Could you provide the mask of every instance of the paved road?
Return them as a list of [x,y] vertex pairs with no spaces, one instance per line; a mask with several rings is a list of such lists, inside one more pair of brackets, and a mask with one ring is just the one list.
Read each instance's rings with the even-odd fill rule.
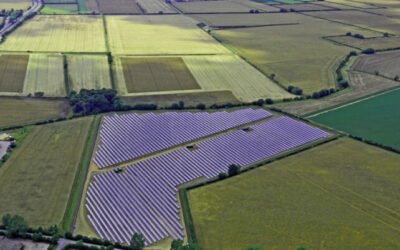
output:
[[10,17],[7,17],[5,20],[4,26],[3,27],[0,31],[0,41],[4,40],[3,39],[4,34],[11,30],[23,20],[23,18],[27,16],[36,11],[38,11],[42,8],[43,4],[43,0],[31,0],[33,1],[33,5],[27,10],[18,18],[15,21],[11,22],[10,21]]

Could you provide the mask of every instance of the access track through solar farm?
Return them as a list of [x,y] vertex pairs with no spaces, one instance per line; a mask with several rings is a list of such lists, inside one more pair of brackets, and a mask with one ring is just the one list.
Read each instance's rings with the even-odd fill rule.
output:
[[266,249],[295,249],[302,247],[309,249],[341,249],[372,248],[395,249],[400,248],[400,201],[396,198],[400,185],[398,181],[400,155],[346,138],[340,138],[335,140],[225,180],[208,185],[189,190],[188,197],[194,227],[199,246],[204,249],[244,249],[249,246],[257,246]]

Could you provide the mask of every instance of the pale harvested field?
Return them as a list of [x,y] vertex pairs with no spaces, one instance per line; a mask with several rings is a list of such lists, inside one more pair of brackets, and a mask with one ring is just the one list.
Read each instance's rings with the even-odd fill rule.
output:
[[106,56],[90,56],[92,55],[78,56],[73,55],[71,56],[67,56],[68,65],[69,83],[69,89],[78,92],[82,89],[100,89],[105,88],[109,89],[112,88],[109,65],[108,60]]
[[32,6],[32,1],[28,0],[0,0],[0,11],[1,9],[10,10],[12,9],[17,10],[21,9],[25,10],[29,7]]
[[62,52],[103,52],[106,50],[102,20],[100,16],[63,15],[37,15],[11,33],[7,38],[0,46],[0,50],[19,51],[39,51]]
[[135,0],[111,0],[113,1],[107,0],[97,0],[97,1],[99,5],[99,10],[101,13],[108,14],[135,14],[142,13],[140,9],[137,5]]
[[400,34],[400,22],[396,19],[364,12],[358,11],[330,11],[326,12],[313,12],[308,14],[312,16],[341,22],[354,25],[365,28],[376,30],[382,32],[388,32],[392,34]]
[[64,75],[63,56],[59,54],[32,54],[29,59],[28,68],[25,80],[23,91],[24,94],[32,94],[32,95],[36,92],[43,92],[45,96],[60,97],[64,97],[67,95],[65,87]]
[[393,79],[396,75],[400,77],[400,51],[392,51],[388,52],[382,53],[362,56],[357,59],[352,66],[351,69],[354,70],[371,73],[373,74],[378,70],[379,74]]
[[173,54],[199,54],[222,53],[229,53],[226,49],[206,33],[196,26],[196,22],[189,18],[179,15],[171,15],[167,16],[157,15],[152,16],[107,16],[106,18],[110,48],[113,53],[120,54],[150,55]]
[[400,48],[400,37],[382,37],[363,39],[359,39],[349,36],[341,36],[337,37],[331,37],[328,39],[343,44],[344,44],[348,46],[355,47],[361,49],[373,48],[376,50],[383,50],[396,48]]
[[10,55],[12,54],[7,55],[3,54],[4,55],[0,55],[0,92],[17,92],[21,93],[24,86],[24,80],[28,62],[29,55]]
[[400,83],[384,78],[371,74],[349,71],[349,77],[350,81],[353,88],[351,92],[348,92],[337,96],[331,97],[315,100],[311,100],[299,102],[282,104],[277,106],[278,108],[290,113],[298,115],[303,115],[307,114],[323,109],[346,102],[355,99],[375,93],[389,88],[399,86],[400,88]]
[[153,92],[177,90],[185,90],[198,89],[200,88],[192,74],[188,69],[181,57],[122,57],[121,59],[125,81],[128,93]]
[[177,13],[175,9],[173,8],[163,0],[137,0],[138,4],[145,10],[145,13],[158,13],[161,11],[164,13]]
[[219,90],[230,90],[239,100],[247,102],[256,100],[262,98],[280,99],[294,97],[247,63],[238,57],[233,55],[218,55],[216,56],[187,56],[183,57],[185,62],[201,87],[202,89],[210,91]]
[[174,5],[183,12],[186,13],[194,13],[215,12],[248,12],[252,9],[247,6],[235,2],[229,1],[197,1],[193,2],[175,2]]
[[268,14],[273,16],[283,22],[288,21],[292,21],[294,15],[300,23],[296,25],[277,26],[223,30],[216,30],[212,32],[218,39],[232,48],[268,75],[274,73],[279,81],[286,86],[292,85],[302,88],[305,94],[312,94],[314,91],[326,88],[335,88],[335,70],[339,62],[353,49],[345,46],[338,46],[331,42],[321,39],[322,36],[335,35],[342,35],[349,31],[353,33],[358,33],[362,34],[366,37],[377,34],[354,27],[296,14]]

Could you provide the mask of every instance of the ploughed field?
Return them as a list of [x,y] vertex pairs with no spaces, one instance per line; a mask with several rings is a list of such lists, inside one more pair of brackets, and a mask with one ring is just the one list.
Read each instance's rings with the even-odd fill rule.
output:
[[400,247],[399,236],[400,219],[399,215],[400,201],[396,198],[400,188],[398,180],[399,171],[398,164],[400,157],[396,154],[352,140],[343,138],[325,144],[222,181],[188,191],[188,197],[196,235],[199,245],[204,249],[243,249],[249,246],[257,246],[266,249],[295,249],[302,247],[309,249],[368,249],[396,249]]
[[0,217],[7,213],[16,214],[23,216],[30,226],[38,227],[39,226],[60,225],[64,215],[70,195],[76,172],[80,166],[81,157],[85,146],[88,132],[92,123],[93,118],[89,117],[35,127],[24,140],[23,144],[14,151],[9,159],[4,163],[0,169],[0,198],[1,202],[0,211]]
[[27,67],[29,56],[27,55],[18,55],[4,54],[0,56],[0,92],[11,92],[22,93],[23,90],[25,74]]
[[[107,171],[93,176],[93,181],[88,185],[85,201],[85,212],[90,223],[99,236],[104,239],[128,243],[133,232],[142,232],[146,240],[146,245],[154,243],[166,238],[183,239],[185,235],[182,219],[180,217],[180,207],[176,197],[179,185],[200,178],[212,179],[220,173],[228,171],[228,166],[232,164],[246,166],[317,140],[322,140],[331,134],[287,117],[274,117],[268,112],[262,109],[244,109],[228,113],[224,112],[208,113],[204,112],[194,113],[184,112],[180,113],[170,112],[158,114],[149,113],[141,114],[110,115],[105,117],[100,132],[99,146],[95,155],[94,162],[100,169],[120,163],[125,163],[123,172],[118,174],[113,171]],[[166,149],[172,149],[167,152],[129,164],[134,159],[161,151]],[[192,147],[181,147],[188,143],[192,143]],[[237,129],[251,123],[246,129]]]
[[184,62],[181,57],[149,57],[145,58],[141,57],[140,58],[132,57],[124,57],[121,58],[126,85],[128,93],[147,92],[152,92],[174,90],[183,90],[198,89],[200,88],[196,81]]

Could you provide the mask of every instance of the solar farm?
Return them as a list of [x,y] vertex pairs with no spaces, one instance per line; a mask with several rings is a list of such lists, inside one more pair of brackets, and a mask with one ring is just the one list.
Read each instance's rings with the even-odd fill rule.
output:
[[306,249],[400,249],[400,205],[399,192],[400,148],[399,117],[400,76],[400,1],[394,0],[0,0],[0,250],[16,245],[28,249],[45,245],[44,249],[227,250]]

